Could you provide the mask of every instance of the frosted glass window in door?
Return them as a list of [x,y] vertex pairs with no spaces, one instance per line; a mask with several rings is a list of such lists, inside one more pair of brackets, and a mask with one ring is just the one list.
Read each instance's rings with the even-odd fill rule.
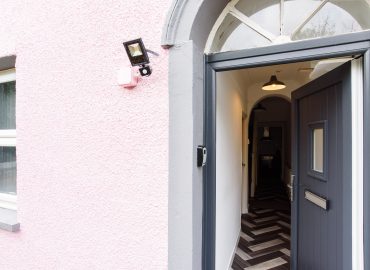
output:
[[313,129],[312,150],[312,169],[317,172],[323,173],[324,167],[324,129],[322,128],[315,128],[317,129]]

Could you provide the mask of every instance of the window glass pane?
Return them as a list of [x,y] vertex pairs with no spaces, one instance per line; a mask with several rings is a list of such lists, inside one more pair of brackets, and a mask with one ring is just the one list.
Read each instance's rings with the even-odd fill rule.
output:
[[0,129],[15,129],[16,127],[15,112],[15,98],[16,100],[15,91],[15,82],[6,82],[8,83],[4,83],[0,84]]
[[[318,13],[314,15],[312,19],[299,31],[292,37],[293,40],[297,40],[304,39],[320,37],[330,36],[353,32],[359,31],[363,30],[361,26],[347,11],[337,6],[330,2],[329,2],[323,6]],[[369,10],[367,10],[367,16],[369,16]],[[350,4],[355,5],[355,3],[353,2]]]
[[[368,29],[370,29],[370,1],[364,0],[330,0],[331,3],[346,11],[348,14],[354,18],[363,30]],[[337,18],[337,22],[340,23],[342,20],[342,18]]]
[[215,38],[212,45],[211,52],[220,52],[238,50],[247,48],[260,47],[269,45],[271,42],[241,22],[236,18],[228,13],[223,22],[220,26],[216,33]]
[[[237,50],[266,46],[300,40],[330,36],[367,30],[370,30],[370,0],[329,0],[327,3],[322,0],[285,0],[281,2],[280,0],[240,0],[235,4],[235,8],[244,14],[265,31],[271,33],[272,42],[264,37],[253,29],[245,25],[229,14],[224,21],[213,40],[211,48],[207,48],[207,52],[217,52]],[[229,4],[233,9],[234,1],[230,1]],[[283,8],[280,7],[282,2]],[[233,31],[237,33],[230,33]]]
[[16,148],[14,147],[0,147],[0,193],[14,194],[15,196],[16,192]]
[[313,170],[318,172],[323,173],[324,161],[324,132],[323,128],[318,128],[313,130],[312,158],[313,158],[312,162],[313,166]]
[[240,0],[235,7],[262,27],[278,37],[280,34],[280,0]]
[[302,23],[303,23],[306,18],[320,5],[321,0],[292,0],[288,1],[284,1],[283,27],[283,35],[287,35],[290,36],[295,29]]

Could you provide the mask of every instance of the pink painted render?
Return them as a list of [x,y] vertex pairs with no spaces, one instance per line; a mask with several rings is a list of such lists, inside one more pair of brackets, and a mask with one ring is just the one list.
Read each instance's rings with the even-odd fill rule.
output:
[[[166,0],[119,1],[99,0],[51,1],[1,0],[0,5],[0,57],[16,54],[17,84],[17,148],[18,218],[22,231],[15,233],[0,231],[0,270],[37,269],[166,269],[168,257],[168,125],[168,52],[160,47],[161,31],[170,2]],[[136,88],[128,90],[117,85],[116,70],[129,64],[122,42],[142,36],[147,48],[158,52],[160,57],[151,57],[153,76],[141,80]]]

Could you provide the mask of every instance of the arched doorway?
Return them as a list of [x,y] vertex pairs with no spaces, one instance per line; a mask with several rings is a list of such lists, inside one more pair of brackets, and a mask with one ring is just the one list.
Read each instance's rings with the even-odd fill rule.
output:
[[[243,235],[240,236],[239,241],[235,239],[237,235],[238,231],[236,224],[238,224],[238,208],[237,203],[238,193],[235,189],[235,185],[230,185],[230,180],[238,184],[234,179],[237,179],[238,174],[231,174],[235,171],[238,171],[238,155],[237,142],[241,140],[238,139],[238,131],[240,127],[237,118],[240,117],[240,109],[234,110],[237,108],[243,108],[239,105],[235,107],[236,104],[242,104],[241,100],[243,100],[243,88],[252,95],[257,91],[262,94],[264,85],[263,81],[259,81],[261,75],[266,74],[270,75],[272,73],[264,71],[277,66],[270,67],[272,66],[253,67],[249,68],[251,64],[240,62],[240,70],[234,69],[238,64],[239,59],[235,60],[232,60],[232,64],[226,63],[221,63],[217,62],[215,68],[221,70],[217,73],[211,73],[210,81],[215,83],[208,84],[207,98],[211,105],[210,106],[207,113],[211,118],[207,120],[211,126],[206,129],[206,144],[210,154],[209,159],[211,165],[206,167],[207,173],[205,182],[206,184],[205,193],[208,193],[206,197],[205,204],[208,213],[213,213],[209,217],[209,222],[205,222],[206,228],[215,228],[214,234],[207,231],[205,231],[205,238],[210,237],[207,242],[208,246],[207,251],[211,253],[213,249],[213,257],[209,255],[207,263],[214,264],[205,269],[223,269],[228,267],[228,259],[234,248],[236,242],[238,247],[244,248],[242,247],[246,245],[243,239]],[[292,239],[293,239],[291,248],[292,254],[292,269],[297,269],[297,252],[297,245],[301,242],[297,243],[298,214],[305,216],[304,212],[300,212],[297,207],[298,199],[298,195],[294,195],[293,208]],[[262,247],[265,243],[254,244],[250,243],[251,247],[244,250],[246,252],[239,254],[244,254],[244,263],[242,268],[248,266],[253,266],[249,263],[255,263],[254,258],[250,258],[255,252],[259,253]],[[224,82],[228,79],[231,82],[236,81],[229,77],[234,73],[239,74],[238,75],[246,81],[257,80],[257,85],[253,83],[246,89],[246,87],[238,88],[238,84],[228,84]],[[359,261],[352,260],[353,256],[358,254],[358,253],[346,250],[346,254],[352,254],[352,257],[344,256],[344,246],[337,246],[340,248],[337,251],[341,254],[344,261],[340,262],[342,266],[346,264],[346,269],[350,269],[352,263],[358,263]],[[255,234],[272,234],[272,230],[281,233],[282,227],[278,225],[269,226],[268,231],[264,229],[251,231],[252,235]],[[286,264],[290,260],[289,257],[285,258],[274,258],[269,261],[260,261],[261,264],[270,263],[274,262],[276,267]],[[327,111],[326,107],[321,101],[320,105],[312,102],[311,106],[316,109],[310,112],[310,110],[306,110],[309,115],[315,115],[318,117],[314,112]],[[308,126],[299,130],[296,128],[302,126],[295,124],[294,134],[304,134],[306,130],[317,130],[310,124],[315,123],[316,120],[312,119]],[[304,177],[306,166],[312,166],[307,164],[299,166],[304,169],[298,172],[296,166],[298,160],[301,160],[302,156],[298,159],[293,157],[293,175],[296,170],[300,176]],[[271,248],[277,248],[282,249],[282,245],[286,245],[282,239],[274,239],[265,244],[272,244]],[[347,58],[345,58],[347,62],[346,67],[351,62],[350,66],[353,65],[353,74],[357,74],[352,78],[360,78],[361,74],[356,72],[355,65],[362,63],[357,60],[352,61]],[[351,199],[351,195],[347,192],[344,200],[346,205],[361,204],[356,196],[352,202]],[[312,70],[309,77],[312,81],[308,85],[317,85],[318,82],[322,82],[321,77],[314,79]],[[352,122],[347,119],[342,123],[346,123],[344,133],[350,130],[355,131],[350,126]],[[307,64],[315,63],[316,66],[321,66],[322,61],[327,61],[327,60],[310,60]],[[347,223],[343,229],[347,233],[341,233],[342,236],[347,235],[347,236],[351,235],[350,230]],[[357,143],[344,141],[337,146],[340,147],[345,147],[351,144],[354,145]],[[297,194],[300,187],[297,179],[294,185],[294,194]],[[338,210],[335,215],[342,213],[350,220],[350,213],[346,210],[342,212]],[[338,76],[331,75],[329,82],[334,78],[340,79],[349,77],[347,76],[349,75],[343,76],[343,74]],[[291,70],[290,67],[304,62],[295,62],[282,65],[288,65],[288,68],[282,70]],[[315,263],[327,263],[311,257],[308,262]],[[352,179],[349,175],[348,166],[341,176],[346,175],[346,179]],[[350,156],[345,156],[345,164],[351,164]],[[300,110],[295,109],[293,112],[293,116],[297,119],[297,114]],[[317,59],[321,52],[319,49],[316,55],[312,56],[313,59]],[[284,59],[284,55],[279,52],[276,57]],[[357,218],[361,218],[361,216],[356,216],[349,224],[356,222]],[[297,76],[292,72],[287,72],[287,74],[295,78]],[[335,202],[337,194],[335,194],[329,198]],[[306,155],[314,152],[306,152],[309,150],[304,150],[301,154]],[[284,82],[289,86],[288,81],[290,80],[285,81],[286,77],[281,77]],[[247,230],[241,223],[242,233]],[[339,138],[348,138],[347,135],[339,135]],[[256,240],[259,236],[254,235],[252,242]],[[231,66],[232,70],[227,71],[227,65]],[[349,99],[345,98],[346,106],[348,106]],[[331,263],[331,265],[337,263],[335,258]],[[346,184],[352,184],[352,181],[345,181]],[[324,123],[321,121],[334,121],[329,119],[330,120],[320,120],[320,123]],[[352,189],[347,186],[343,190],[348,190]],[[278,250],[277,254],[281,255],[282,250]],[[344,116],[348,117],[348,114],[340,113]],[[302,205],[308,202],[304,201],[299,204]],[[355,140],[360,139],[356,136],[353,136]],[[330,188],[326,190],[334,191],[335,189]],[[301,92],[301,90],[297,90],[292,93]],[[352,94],[356,95],[357,91],[353,91]],[[344,85],[349,85],[348,82],[341,84]],[[333,137],[327,141],[334,141]],[[342,188],[342,184],[338,184],[337,186]],[[233,205],[233,207],[224,207],[228,205]],[[296,72],[300,72],[301,69],[296,69]],[[302,144],[306,147],[307,141]],[[211,201],[208,196],[214,197]],[[264,134],[264,126],[262,126],[262,131]],[[336,155],[332,153],[331,157],[335,157]],[[259,225],[257,224],[252,224],[252,227]],[[334,183],[332,179],[328,183]],[[302,195],[300,195],[299,199],[303,199]],[[333,229],[333,231],[340,233],[339,231]],[[323,160],[322,157],[316,160]],[[298,85],[298,87],[303,85],[305,83]],[[334,46],[335,50],[339,47]],[[324,94],[326,92],[322,87]],[[346,239],[347,242],[352,240]],[[234,99],[239,96],[241,98]],[[215,103],[211,103],[212,99]],[[333,132],[329,132],[330,134],[334,134]],[[341,166],[337,168],[345,168]],[[212,203],[214,199],[216,203]],[[299,148],[294,148],[298,150],[299,153]],[[324,211],[327,211],[326,206]],[[301,264],[299,268],[300,270],[302,265]],[[333,71],[337,72],[335,68]],[[325,78],[328,76],[321,76]],[[337,151],[344,151],[340,149]],[[320,239],[327,239],[323,237]],[[214,114],[211,112],[217,112]],[[336,148],[332,148],[334,151]],[[328,210],[332,212],[334,210]],[[236,255],[240,257],[238,253]],[[264,57],[263,55],[261,61]],[[224,66],[219,66],[219,64]]]
[[[201,5],[193,1],[176,1],[175,8],[171,10],[169,17],[173,19],[166,25],[165,38],[163,44],[167,46],[176,45],[170,51],[170,87],[172,101],[170,105],[170,122],[171,126],[170,143],[170,171],[169,218],[170,222],[169,243],[170,254],[169,259],[169,265],[174,267],[180,265],[187,269],[197,269],[202,260],[200,253],[202,239],[201,235],[206,231],[211,235],[215,232],[210,228],[202,228],[202,221],[208,215],[213,215],[204,208],[202,212],[199,206],[206,195],[202,184],[203,174],[202,169],[196,167],[196,158],[195,149],[197,145],[203,144],[203,127],[208,123],[203,121],[203,112],[202,91],[203,85],[202,74],[202,55],[206,39],[205,35],[209,32],[227,1],[203,1]],[[238,58],[238,56],[230,54],[230,58]],[[208,251],[203,244],[203,250],[206,254]],[[290,50],[295,50],[293,45]],[[172,35],[167,33],[177,33]],[[311,43],[315,47],[315,42]],[[183,234],[179,235],[180,230]]]
[[249,151],[248,164],[249,170],[249,198],[254,197],[255,192],[258,183],[266,182],[267,186],[271,182],[278,181],[289,185],[289,181],[291,166],[291,105],[289,100],[279,97],[270,96],[258,102],[253,108],[249,119],[248,136],[250,144],[248,149]]
[[[216,60],[218,61],[213,62],[212,59],[214,57],[219,57],[216,55],[214,56],[210,56],[209,59],[209,66],[207,67],[211,68],[209,69],[219,70],[219,73],[209,71],[210,76],[209,78],[208,87],[209,87],[207,92],[208,96],[206,96],[208,100],[206,104],[210,104],[211,101],[212,106],[208,107],[208,112],[209,118],[207,118],[207,127],[206,132],[207,136],[206,137],[207,139],[206,144],[209,148],[209,158],[211,165],[206,168],[207,172],[206,177],[206,184],[208,184],[209,185],[205,187],[205,192],[208,193],[206,197],[208,200],[206,198],[205,203],[205,205],[208,212],[208,213],[213,211],[213,212],[210,218],[210,223],[205,222],[207,228],[209,228],[213,226],[210,224],[214,224],[216,231],[215,229],[215,233],[210,234],[209,232],[205,232],[205,238],[210,237],[209,240],[208,244],[210,244],[206,250],[209,252],[211,252],[208,250],[215,250],[215,254],[214,252],[213,257],[211,256],[207,257],[210,259],[207,262],[210,264],[214,264],[211,266],[207,266],[211,268],[208,269],[213,269],[214,266],[216,270],[217,269],[222,269],[228,266],[227,265],[224,260],[224,262],[220,262],[219,257],[220,259],[220,253],[218,248],[220,245],[219,239],[221,239],[219,236],[219,229],[218,222],[217,222],[220,218],[220,214],[217,202],[219,201],[218,199],[220,196],[220,189],[218,188],[218,184],[221,180],[222,181],[221,175],[218,175],[217,170],[218,172],[218,165],[216,165],[220,162],[214,162],[218,160],[218,155],[220,155],[219,150],[215,151],[217,150],[215,149],[220,149],[219,145],[220,141],[220,137],[218,135],[219,124],[218,115],[218,111],[217,113],[219,107],[218,102],[216,97],[220,95],[216,94],[217,90],[218,81],[217,80],[218,74],[226,71],[228,66],[232,67],[232,69],[236,69],[237,65],[238,66],[241,68],[247,68],[251,66],[254,68],[265,68],[263,67],[257,67],[255,66],[259,64],[258,63],[265,61],[265,55],[261,55],[261,58],[257,61],[252,64],[247,62],[250,60],[251,57],[253,59],[250,61],[254,61],[253,58],[257,57],[254,55],[247,56],[245,60],[241,61],[239,60],[241,59],[237,59],[222,61],[223,62]],[[293,186],[294,194],[297,194],[297,195],[294,195],[295,200],[293,200],[292,209],[293,220],[292,225],[292,243],[291,241],[292,248],[291,253],[292,251],[292,267],[293,269],[297,269],[297,264],[301,266],[298,267],[302,267],[302,262],[304,265],[304,260],[298,260],[300,257],[297,258],[297,250],[298,252],[297,246],[300,245],[304,247],[305,247],[305,244],[302,245],[301,241],[298,242],[297,239],[297,234],[298,232],[302,233],[302,231],[299,231],[298,228],[302,226],[308,224],[306,223],[302,223],[302,221],[300,218],[298,221],[298,213],[300,217],[301,216],[305,217],[306,215],[305,216],[304,212],[300,211],[298,207],[298,200],[300,201],[299,205],[305,205],[303,204],[308,202],[304,201],[301,201],[303,197],[302,193],[300,193],[299,197],[297,193],[300,187],[301,187],[298,182],[300,178],[296,178],[295,183]],[[361,264],[361,261],[356,259],[357,260],[353,259],[354,257],[360,255],[361,253],[354,252],[354,251],[351,247],[350,251],[346,250],[347,246],[342,246],[338,245],[337,248],[338,255],[339,254],[343,254],[339,256],[342,258],[343,258],[343,262],[339,262],[334,259],[334,261],[331,261],[330,264],[336,264],[340,263],[340,265],[345,266],[346,269],[350,269],[351,265],[354,264]],[[306,148],[299,146],[302,148],[297,148],[297,146],[294,147],[295,151],[298,151],[297,157],[294,159],[293,158],[294,163],[293,168],[293,173],[297,172],[298,175],[303,179],[305,171],[304,168],[307,166],[312,166],[307,164],[302,164],[297,168],[303,168],[303,169],[299,170],[297,169],[296,165],[299,160],[303,160],[304,156],[307,155],[316,156],[316,154],[311,154],[315,152],[308,152],[311,151],[316,151],[315,153],[319,153],[317,151],[321,151],[323,153],[325,152],[322,150],[304,150],[300,151],[299,149],[304,149]],[[347,192],[343,198],[343,200],[342,201],[342,197],[335,197],[340,194],[343,194],[339,192],[338,194],[334,194],[330,195],[331,200],[333,200],[333,203],[336,199],[334,198],[338,198],[339,201],[337,203],[341,205],[342,205],[342,202],[346,202],[345,205],[352,205],[357,204],[362,205],[362,201],[358,201],[358,197],[351,197],[352,195]],[[343,236],[347,236],[352,234],[350,233],[351,229],[351,225],[349,224],[355,224],[356,220],[355,221],[356,218],[351,221],[349,222],[351,223],[342,224],[338,227],[336,228],[343,228],[343,232],[339,232],[338,230],[335,230],[335,232]],[[342,138],[342,137],[338,135],[340,134],[344,134],[349,131],[351,132],[356,130],[354,129],[347,125],[350,123],[347,118],[343,123],[346,123],[346,128],[343,130],[338,130],[329,132],[331,135],[336,134],[336,132],[341,132],[337,135],[340,137],[337,138]],[[273,60],[272,63],[274,63],[274,64],[278,62],[283,63],[287,60],[285,60],[286,55],[285,53],[291,55],[292,52],[290,51],[286,52],[286,50],[283,54],[282,52],[276,53],[272,53],[280,60]],[[323,53],[325,54],[321,55],[321,49],[323,48],[319,48],[315,51],[317,52],[313,55],[309,56],[312,60],[309,61],[319,61],[315,59],[319,59],[326,56],[327,54],[328,53]],[[344,209],[342,213],[342,210],[338,209],[336,213],[335,211],[335,215],[336,215],[343,214],[341,215],[348,217],[345,219],[349,220],[347,219],[351,220],[350,217],[351,215],[349,211],[345,210]],[[310,263],[315,264],[317,263],[321,264],[325,264],[329,262],[325,262],[316,258],[311,258],[305,263]],[[304,127],[305,128],[298,131],[295,129],[295,133],[293,134],[303,134],[303,132],[306,132],[306,127],[298,123],[294,125],[296,129],[297,127],[302,128]],[[347,167],[343,173],[340,178],[336,178],[338,179],[342,179],[342,177],[346,176],[346,179],[352,179],[353,176],[349,176],[349,168]],[[275,265],[276,267],[281,265],[287,262],[285,259],[280,258],[276,258],[272,260],[280,265]],[[361,117],[361,112],[361,107],[359,107],[352,111],[352,116],[355,114]],[[327,84],[327,82],[323,81],[319,78],[317,80],[315,79],[308,85],[317,85],[318,82]],[[325,108],[323,104],[319,105],[315,103],[312,103],[312,107],[315,108],[316,105],[317,107],[318,112],[319,111],[324,109]],[[301,60],[306,59],[299,56],[297,54],[296,58],[297,57],[291,64],[287,64],[290,65],[296,63],[302,63],[298,61]],[[346,159],[344,163],[345,164],[353,164],[351,159],[350,156],[343,156],[344,159]],[[310,201],[310,198],[312,198],[315,196],[311,197],[310,196],[315,193],[310,194],[307,188],[306,189],[308,195],[304,198],[314,204],[314,202],[313,201],[318,202],[314,200],[312,201]],[[283,244],[280,239],[267,244],[271,244],[271,243],[275,246],[281,247],[279,245]],[[340,147],[344,147],[348,145],[354,145],[354,142],[351,143],[347,141],[343,141]],[[349,183],[351,185],[355,186],[352,181],[346,181],[344,185],[342,182],[337,185],[341,187],[344,186]],[[348,77],[348,73],[346,76],[342,76],[343,74],[341,75],[336,77],[332,77],[335,75],[330,75],[331,77],[330,81],[331,80],[334,78],[340,79],[341,78],[346,79],[344,78]],[[353,74],[357,74],[355,72],[356,69],[355,66],[358,62],[358,60],[353,60],[352,63],[353,68],[354,66],[353,73]],[[352,245],[357,245],[356,241],[353,237],[352,239],[346,239],[345,242],[351,242],[354,244]],[[357,95],[355,94],[360,92],[357,92],[351,90],[351,89],[347,89],[345,93],[347,93],[346,95],[351,92],[352,94],[353,95]],[[332,49],[336,51],[341,46],[335,45],[329,45],[330,48],[332,46]],[[333,238],[331,239],[333,240],[326,240],[329,242],[325,242],[328,244],[329,243],[332,245],[334,245],[334,241],[333,239],[339,239],[341,238]],[[307,46],[305,50],[305,52],[307,52],[306,50],[312,46],[311,42],[305,42]],[[328,210],[327,206],[323,206],[325,211],[332,211],[329,213],[334,213],[334,207],[332,210]],[[208,199],[210,198],[208,197],[213,195],[214,197],[215,202],[216,200],[216,204],[213,204],[212,200]],[[310,123],[306,122],[308,130],[311,130],[311,125],[314,122]],[[347,117],[351,114],[349,114],[342,112],[339,114],[342,115],[343,117]],[[299,110],[293,110],[293,116],[296,117],[297,117],[297,112],[299,112]],[[323,202],[324,201],[325,201],[325,205],[327,205],[326,200],[319,196],[315,195],[316,197],[314,198],[321,198]],[[348,103],[350,99],[346,98],[344,100],[346,105],[344,106],[348,106]],[[347,186],[342,188],[344,189],[345,190],[350,190],[351,188]],[[303,256],[302,259],[305,256],[308,256],[308,253],[304,253],[299,256]],[[274,229],[279,230],[280,228],[280,226],[276,226],[274,227],[272,226]],[[360,80],[362,79],[358,78],[356,76],[352,78],[356,81],[356,80]],[[332,62],[332,59],[328,59],[326,60],[321,60],[318,62],[324,61],[326,61],[331,60],[328,62]],[[339,268],[334,268],[338,266],[330,266],[332,267],[327,269],[337,269]],[[333,40],[329,39],[325,39],[331,44]],[[343,135],[343,138],[349,138],[348,133],[347,135]],[[260,249],[261,248],[260,246],[256,247],[254,244],[253,247],[254,248]],[[343,85],[348,85],[348,82],[343,82],[342,86]],[[355,192],[361,192],[363,191],[356,188],[355,190],[358,190]],[[308,111],[308,114],[311,115],[315,115],[315,114]],[[313,250],[317,250],[314,246],[310,246]],[[336,156],[337,155],[333,154],[330,156],[336,158]],[[346,167],[339,166],[338,169],[345,168]],[[333,179],[329,181],[327,182],[329,183],[333,183]],[[348,61],[348,58],[345,58],[345,60],[343,59],[344,62],[343,63],[346,61]],[[312,131],[315,131],[316,133],[316,128],[312,128]],[[216,87],[214,83],[210,83],[212,82],[217,82]],[[304,90],[298,90],[299,94],[300,93]],[[323,123],[322,121],[328,121],[326,120],[321,120],[323,119],[319,120],[322,122],[319,123]],[[261,262],[262,264],[267,263],[271,263],[269,262]],[[211,113],[215,111],[216,111],[216,115]],[[213,131],[215,128],[217,132],[213,133]],[[313,169],[313,174],[315,174],[315,170],[317,169]],[[331,189],[326,189],[332,191],[335,189],[329,188]],[[249,252],[257,252],[257,250],[253,251],[254,250],[250,251]],[[322,257],[325,258],[335,258],[333,257]],[[211,100],[215,100],[214,104],[213,102],[212,104]],[[335,53],[336,52],[332,51],[333,54],[335,55]],[[357,113],[356,112],[357,109],[360,109]],[[329,120],[329,122],[332,122],[334,120]],[[357,139],[361,140],[361,138],[357,137]],[[316,149],[316,146],[313,146],[315,147],[311,149]],[[313,89],[316,91],[317,90],[318,92],[317,88]],[[337,151],[343,151],[343,149],[339,148],[342,149]],[[213,157],[217,157],[216,158],[214,161]],[[306,159],[307,162],[309,162],[309,159]],[[321,191],[319,191],[314,194],[317,194]],[[315,101],[319,101],[321,99],[318,99]],[[334,139],[331,139],[328,141],[332,141]],[[214,190],[216,190],[216,192],[211,192]],[[332,222],[332,220],[330,220],[327,222]],[[240,245],[240,240],[238,245],[239,247]],[[348,256],[348,254],[350,254],[353,256]],[[359,76],[362,76],[360,75],[362,74],[358,73]],[[257,77],[258,76],[253,76],[253,78]],[[298,118],[301,119],[307,119],[305,118]],[[338,72],[334,70],[333,70],[333,72]],[[348,108],[344,110],[348,111],[348,109]],[[323,126],[321,129],[325,129]],[[325,171],[323,171],[319,173],[323,173]],[[325,175],[330,175],[326,173],[325,173]],[[221,196],[225,198],[227,196]],[[263,233],[267,233],[265,230]],[[319,238],[322,239],[327,239],[325,238]],[[315,73],[313,72],[313,70],[311,74]],[[302,138],[298,140],[303,140]],[[351,198],[353,198],[353,199],[351,202]],[[259,231],[255,233],[260,233]],[[245,263],[250,263],[246,260],[247,262]],[[307,57],[305,54],[304,57]],[[318,65],[317,66],[322,66],[320,65],[322,64]],[[330,105],[330,106],[334,106],[335,107],[334,105]],[[248,255],[248,250],[247,249],[247,253]],[[348,67],[348,63],[346,66]],[[235,89],[234,87],[231,89]],[[351,110],[352,109],[349,109],[350,112]],[[346,151],[348,152],[348,148]],[[303,211],[307,211],[309,210],[305,210]],[[221,238],[225,238],[224,236]],[[314,71],[316,67],[316,66],[315,66]],[[311,111],[313,112],[317,111],[315,110],[316,111]],[[356,136],[352,137],[355,138]],[[334,173],[335,171],[331,172]],[[217,217],[214,219],[212,218]],[[351,37],[353,37],[352,34]],[[267,66],[266,66],[264,67],[269,67]],[[226,72],[231,72],[229,71],[228,71]],[[333,74],[331,73],[330,73],[328,74]],[[362,85],[362,83],[359,84]],[[324,93],[326,93],[325,90]],[[321,119],[319,118],[318,118],[316,119]],[[341,120],[340,120],[338,121],[343,121]],[[323,139],[320,140],[323,141]],[[339,158],[342,159],[342,157]],[[322,157],[321,160],[323,160]],[[309,173],[307,174],[312,174],[310,173]],[[352,189],[354,189],[353,186]],[[313,228],[311,227],[310,227],[308,228]],[[299,239],[304,239],[302,238],[301,238]],[[310,238],[309,238],[307,239],[312,239]],[[322,131],[321,134],[323,133]],[[216,139],[217,136],[217,141]],[[352,228],[353,231],[353,226]],[[206,234],[208,233],[209,235]],[[223,258],[225,257],[224,255]],[[215,221],[216,219],[216,223]]]

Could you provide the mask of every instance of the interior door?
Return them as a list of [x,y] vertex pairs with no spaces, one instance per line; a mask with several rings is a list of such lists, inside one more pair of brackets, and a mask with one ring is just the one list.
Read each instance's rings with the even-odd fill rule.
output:
[[293,269],[332,270],[351,269],[351,106],[351,64],[347,63],[295,91],[292,96],[293,103],[293,158],[295,158],[294,172],[295,172],[292,212],[293,225],[292,238],[292,260]]

